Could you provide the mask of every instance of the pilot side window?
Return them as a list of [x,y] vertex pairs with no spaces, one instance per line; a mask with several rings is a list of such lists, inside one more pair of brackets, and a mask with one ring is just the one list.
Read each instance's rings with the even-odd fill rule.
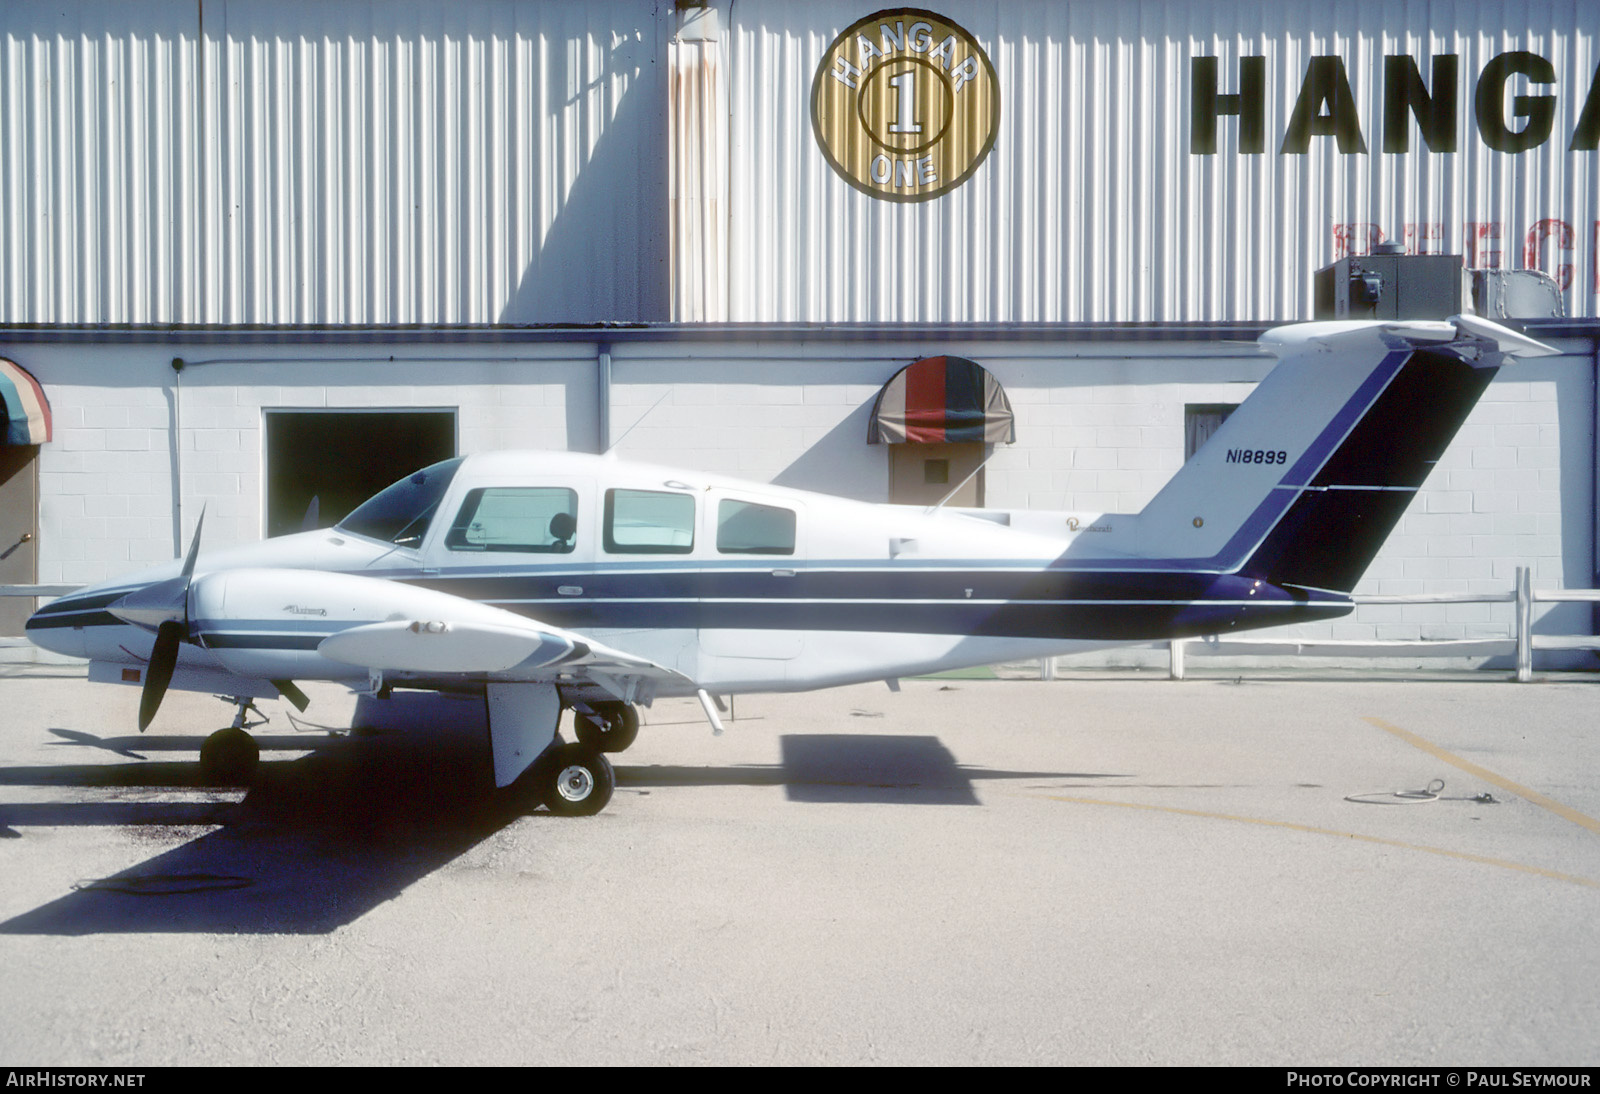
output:
[[794,553],[796,538],[796,516],[793,510],[730,499],[720,501],[718,510],[717,545],[718,552],[729,553],[771,555],[790,555]]
[[605,493],[604,543],[607,553],[689,553],[693,550],[695,509],[694,498],[686,494],[612,488]]
[[573,550],[576,527],[577,496],[573,490],[560,488],[490,487],[474,489],[469,492],[446,537],[446,545],[454,551],[498,551],[544,553],[568,553]]

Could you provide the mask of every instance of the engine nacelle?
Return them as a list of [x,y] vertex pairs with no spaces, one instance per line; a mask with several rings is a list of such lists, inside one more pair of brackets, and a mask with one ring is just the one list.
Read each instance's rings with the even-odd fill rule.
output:
[[[425,672],[495,672],[523,662],[550,663],[572,652],[572,642],[510,612],[434,590],[354,574],[274,569],[239,569],[196,577],[190,591],[191,632],[229,672],[271,679],[353,679],[366,676],[370,668]],[[327,651],[318,647],[335,636],[344,636]],[[362,627],[365,634],[346,634]]]

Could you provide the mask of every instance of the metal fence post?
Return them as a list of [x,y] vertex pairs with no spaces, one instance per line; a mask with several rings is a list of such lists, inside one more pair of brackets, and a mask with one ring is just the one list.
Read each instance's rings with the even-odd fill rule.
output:
[[1523,566],[1516,569],[1516,681],[1523,683],[1530,682],[1532,678],[1532,652],[1531,635],[1532,613],[1531,568]]

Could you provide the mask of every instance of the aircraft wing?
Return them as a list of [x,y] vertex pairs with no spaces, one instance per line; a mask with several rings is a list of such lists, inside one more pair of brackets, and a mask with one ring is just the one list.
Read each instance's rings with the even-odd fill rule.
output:
[[194,579],[188,628],[227,670],[249,677],[292,678],[311,665],[279,663],[278,649],[310,649],[301,643],[311,636],[320,657],[375,674],[403,674],[423,686],[457,676],[504,682],[545,682],[568,686],[590,681],[622,701],[647,701],[664,685],[693,692],[697,685],[676,670],[569,630],[435,589],[345,572],[241,568],[213,572]]
[[[589,679],[626,701],[669,681],[694,687],[693,681],[677,671],[570,631],[497,609],[462,601],[463,611],[455,616],[393,620],[352,627],[324,639],[317,648],[323,656],[375,672],[487,675],[519,680],[567,678]],[[486,621],[485,612],[494,612],[504,618]]]
[[487,682],[497,785],[507,785],[549,744],[543,720],[557,690],[592,685],[621,703],[650,703],[663,686],[697,695],[715,732],[723,730],[711,699],[691,677],[643,657],[605,645],[583,634],[436,590],[342,574],[316,575],[311,584],[321,585],[359,612],[364,601],[368,611],[380,596],[392,610],[379,622],[356,622],[320,640],[316,651],[325,658],[363,668],[374,674],[397,674],[426,688],[454,675],[481,678]]

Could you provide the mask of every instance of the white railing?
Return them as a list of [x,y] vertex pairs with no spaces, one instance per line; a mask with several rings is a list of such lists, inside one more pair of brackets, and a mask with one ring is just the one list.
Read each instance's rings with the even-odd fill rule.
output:
[[[1600,589],[1532,590],[1530,568],[1518,566],[1514,588],[1505,592],[1374,595],[1353,597],[1356,605],[1394,605],[1512,603],[1516,606],[1513,637],[1442,640],[1384,640],[1300,638],[1202,638],[1174,639],[1169,642],[1170,679],[1185,679],[1187,658],[1195,651],[1214,656],[1260,656],[1291,655],[1364,657],[1425,656],[1496,656],[1514,653],[1517,681],[1531,681],[1533,650],[1600,650],[1600,636],[1532,634],[1533,604],[1557,602],[1600,602]],[[0,585],[0,596],[52,597],[70,594],[81,585]],[[1056,666],[1053,657],[1039,660],[1039,679],[1054,679]],[[25,638],[0,637],[0,648],[30,645]]]
[[1170,642],[1170,678],[1184,679],[1188,654],[1202,650],[1206,655],[1264,656],[1290,654],[1321,656],[1450,656],[1463,657],[1514,654],[1516,681],[1529,682],[1532,678],[1534,650],[1600,650],[1600,637],[1588,635],[1537,635],[1532,632],[1534,603],[1546,602],[1600,602],[1600,589],[1532,590],[1530,568],[1518,566],[1514,587],[1506,592],[1375,595],[1353,597],[1356,605],[1381,604],[1398,605],[1488,603],[1514,603],[1514,629],[1511,637],[1444,640],[1346,640],[1307,638],[1270,638],[1175,639]]

